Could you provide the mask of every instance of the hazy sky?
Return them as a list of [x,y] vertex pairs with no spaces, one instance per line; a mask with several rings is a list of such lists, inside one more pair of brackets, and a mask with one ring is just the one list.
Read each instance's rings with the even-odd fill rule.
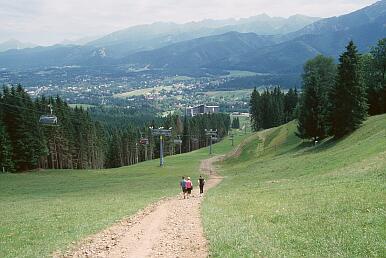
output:
[[134,25],[162,21],[172,21],[180,23],[208,18],[217,19],[234,17],[236,18],[247,17],[263,13],[273,16],[287,17],[296,14],[302,14],[312,16],[327,17],[345,14],[376,2],[376,0],[0,0],[0,42],[11,38],[45,45],[59,42],[65,39],[72,39],[105,34]]

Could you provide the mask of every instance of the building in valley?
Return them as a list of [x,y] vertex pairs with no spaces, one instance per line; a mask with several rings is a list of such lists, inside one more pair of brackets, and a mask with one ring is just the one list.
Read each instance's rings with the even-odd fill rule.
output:
[[218,113],[219,111],[219,106],[210,105],[212,106],[210,106],[203,104],[200,105],[192,107],[187,107],[185,112],[186,116],[191,117],[202,114],[207,114]]

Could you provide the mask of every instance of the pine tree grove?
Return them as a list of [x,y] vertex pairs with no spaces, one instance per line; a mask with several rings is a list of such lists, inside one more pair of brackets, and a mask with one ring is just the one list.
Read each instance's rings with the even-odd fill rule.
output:
[[[3,87],[3,91],[0,95],[0,171],[24,171],[41,168],[46,169],[93,169],[124,166],[159,157],[159,138],[152,136],[149,126],[167,128],[172,127],[172,137],[168,137],[165,141],[164,151],[165,155],[173,155],[182,152],[187,152],[209,145],[204,129],[216,129],[220,138],[227,135],[231,123],[229,115],[220,113],[200,115],[190,118],[182,118],[177,115],[170,115],[166,117],[155,117],[142,111],[137,114],[132,110],[127,110],[120,108],[112,108],[106,109],[102,107],[88,110],[78,107],[72,108],[59,97],[53,98],[40,97],[33,100],[20,85],[15,87]],[[59,122],[57,125],[43,125],[39,123],[39,116],[50,114],[50,105]],[[183,139],[181,146],[175,143],[174,139]]]

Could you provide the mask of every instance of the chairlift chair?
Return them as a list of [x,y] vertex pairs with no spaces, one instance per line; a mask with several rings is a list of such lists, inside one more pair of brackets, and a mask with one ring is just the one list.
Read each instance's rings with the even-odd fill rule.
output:
[[174,139],[173,143],[174,141],[174,144],[179,144],[177,145],[182,144],[182,140],[180,139]]
[[58,124],[58,120],[57,116],[53,115],[52,105],[50,103],[48,106],[50,109],[50,114],[48,115],[41,115],[39,119],[39,123],[43,125],[50,126],[56,126]]
[[57,125],[58,121],[57,117],[54,115],[41,115],[39,119],[39,123],[43,125]]
[[148,145],[149,143],[149,142],[148,138],[141,138],[140,140],[140,144],[143,145]]

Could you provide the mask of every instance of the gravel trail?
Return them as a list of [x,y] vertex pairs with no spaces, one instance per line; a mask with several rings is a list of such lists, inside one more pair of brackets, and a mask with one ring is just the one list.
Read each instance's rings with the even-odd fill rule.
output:
[[[123,220],[103,231],[84,240],[70,250],[63,254],[55,253],[53,257],[134,257],[138,258],[143,257],[208,257],[208,246],[203,231],[200,208],[203,197],[200,197],[196,178],[193,179],[194,188],[192,195],[189,199],[183,199],[181,195],[170,198],[165,198],[156,203],[152,204],[131,217]],[[222,178],[217,174],[213,163],[223,158],[223,156],[219,156],[202,161],[200,167],[201,173],[209,177],[205,186],[204,192],[221,182]]]

